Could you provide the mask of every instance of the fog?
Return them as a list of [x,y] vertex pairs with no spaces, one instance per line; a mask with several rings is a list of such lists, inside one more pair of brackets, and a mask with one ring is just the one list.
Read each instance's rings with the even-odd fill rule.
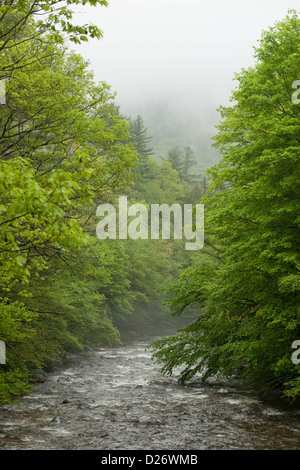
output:
[[130,115],[145,114],[151,127],[153,118],[147,116],[154,105],[158,109],[166,106],[182,120],[198,119],[198,127],[215,125],[219,119],[215,109],[222,104],[227,104],[232,90],[236,85],[233,79],[236,72],[253,64],[253,46],[256,46],[262,32],[286,16],[288,9],[297,9],[299,0],[127,0],[109,0],[109,7],[80,7],[74,18],[79,23],[94,23],[103,30],[102,40],[93,40],[76,47],[77,51],[90,61],[90,68],[94,71],[96,81],[106,81],[117,94],[117,101],[123,113]]

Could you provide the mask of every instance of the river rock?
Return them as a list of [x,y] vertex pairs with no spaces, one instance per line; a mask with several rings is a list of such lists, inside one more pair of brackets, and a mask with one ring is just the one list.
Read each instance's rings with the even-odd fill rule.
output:
[[59,360],[58,360],[54,362],[50,364],[49,364],[45,367],[45,371],[50,373],[53,372],[58,369],[62,369],[64,368],[64,364],[63,361]]
[[52,375],[48,376],[48,381],[51,382],[55,383],[59,381],[59,376],[55,375]]
[[47,378],[47,377],[46,373],[42,370],[41,370],[36,369],[32,371],[31,377],[35,382],[39,382],[41,383],[46,382]]
[[57,369],[62,369],[64,368],[64,364],[62,360],[57,360],[53,365],[54,368]]

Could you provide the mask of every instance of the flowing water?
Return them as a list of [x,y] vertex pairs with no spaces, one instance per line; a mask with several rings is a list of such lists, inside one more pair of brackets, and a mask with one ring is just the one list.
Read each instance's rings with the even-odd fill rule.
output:
[[172,378],[161,375],[159,366],[151,362],[151,353],[145,350],[148,342],[138,341],[132,344],[112,349],[100,349],[77,356],[69,355],[64,368],[49,376],[47,382],[35,384],[32,393],[23,397],[16,404],[0,406],[0,449],[5,450],[120,450],[197,450],[230,449],[300,450],[300,410],[279,404],[276,400],[265,402],[245,391],[241,391],[232,383],[222,383],[214,382],[204,385],[195,380],[185,385],[178,384],[176,374]]

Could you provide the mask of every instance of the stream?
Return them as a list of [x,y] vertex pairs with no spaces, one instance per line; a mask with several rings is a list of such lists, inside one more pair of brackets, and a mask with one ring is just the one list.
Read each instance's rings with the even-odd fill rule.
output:
[[78,355],[68,355],[63,368],[49,374],[46,382],[34,384],[32,393],[25,395],[12,405],[5,404],[0,407],[0,450],[171,450],[300,450],[300,410],[281,403],[276,399],[262,400],[246,390],[240,390],[234,383],[211,381],[207,384],[201,384],[199,377],[184,385],[178,383],[176,373],[171,377],[161,375],[160,366],[151,361],[151,351],[145,351],[148,341],[137,341],[115,348],[101,348]]

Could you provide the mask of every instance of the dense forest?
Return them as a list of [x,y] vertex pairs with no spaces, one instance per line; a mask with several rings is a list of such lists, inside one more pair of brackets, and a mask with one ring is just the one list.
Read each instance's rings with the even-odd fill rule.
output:
[[93,74],[83,57],[69,50],[63,41],[64,28],[75,42],[100,33],[65,24],[65,10],[57,10],[54,16],[48,15],[46,25],[37,19],[42,11],[51,8],[51,2],[37,2],[30,8],[31,2],[8,2],[1,10],[1,79],[5,84],[5,102],[0,107],[1,153],[1,245],[0,258],[1,280],[0,338],[6,344],[6,364],[0,367],[0,401],[5,402],[29,388],[32,370],[47,368],[70,351],[79,351],[95,345],[115,345],[137,335],[155,335],[174,331],[187,320],[170,319],[168,309],[161,301],[168,283],[174,281],[180,271],[190,265],[190,259],[181,240],[100,240],[96,235],[96,209],[99,204],[108,203],[116,204],[120,195],[126,195],[131,202],[180,204],[196,201],[203,192],[204,177],[192,178],[193,151],[189,148],[180,150],[179,158],[172,164],[172,147],[161,164],[154,158],[151,140],[140,116],[132,118],[122,116],[108,84],[94,82]]
[[[7,402],[30,389],[33,369],[46,369],[70,352],[80,352],[89,347],[114,346],[140,335],[165,337],[152,343],[153,358],[162,364],[162,372],[171,374],[177,365],[184,365],[181,380],[185,382],[201,371],[203,380],[216,374],[228,377],[238,373],[241,381],[263,392],[279,387],[285,396],[295,400],[300,394],[299,364],[292,360],[292,343],[300,338],[299,281],[299,117],[299,106],[293,102],[293,82],[299,78],[300,19],[294,11],[264,34],[255,52],[256,65],[237,74],[238,86],[232,94],[232,106],[220,108],[221,119],[211,152],[205,150],[202,157],[188,139],[184,143],[166,137],[162,148],[155,148],[155,137],[150,135],[141,115],[125,117],[116,102],[116,95],[106,82],[96,83],[85,58],[68,48],[65,39],[75,43],[102,36],[96,26],[78,26],[72,23],[71,3],[107,6],[107,2],[98,0],[61,2],[52,0],[34,1],[3,1],[0,10],[0,81],[6,85],[0,106],[0,273],[0,340],[6,344],[6,363],[0,366],[0,402]],[[181,239],[98,239],[96,208],[105,202],[117,206],[119,195],[126,195],[130,203],[155,204],[205,204],[205,243],[203,249],[189,252]],[[203,172],[212,155],[220,155],[220,161]]]

